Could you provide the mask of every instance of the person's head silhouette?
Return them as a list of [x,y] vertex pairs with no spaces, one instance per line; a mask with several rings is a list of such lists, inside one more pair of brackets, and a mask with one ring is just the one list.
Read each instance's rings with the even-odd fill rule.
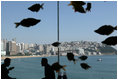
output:
[[6,58],[4,61],[4,64],[8,67],[10,65],[11,59],[10,58]]
[[46,58],[42,58],[41,63],[42,66],[46,66],[48,64],[48,60]]

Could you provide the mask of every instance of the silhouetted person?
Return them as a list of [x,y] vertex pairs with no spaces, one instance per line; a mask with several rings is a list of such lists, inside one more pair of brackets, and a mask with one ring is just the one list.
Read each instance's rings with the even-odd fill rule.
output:
[[41,62],[42,66],[44,66],[45,70],[44,74],[45,72],[45,77],[41,79],[55,79],[55,75],[54,71],[50,65],[48,64],[48,60],[46,58],[42,58]]
[[6,58],[4,61],[4,62],[1,66],[1,79],[16,79],[14,78],[13,78],[8,75],[10,70],[14,69],[14,67],[6,68],[9,67],[11,60],[10,58]]

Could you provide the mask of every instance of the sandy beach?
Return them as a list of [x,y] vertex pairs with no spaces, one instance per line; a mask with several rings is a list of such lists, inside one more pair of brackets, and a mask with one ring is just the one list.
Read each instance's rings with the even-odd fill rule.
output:
[[39,56],[2,56],[1,59],[10,58],[10,59],[19,58],[24,58],[37,57],[48,57],[48,55],[43,55]]
[[[19,58],[24,58],[37,57],[45,57],[54,56],[58,56],[56,55],[41,55],[35,56],[36,55],[32,56],[1,56],[1,59],[10,58],[10,59]],[[97,56],[95,55],[87,55],[90,56]],[[82,56],[80,55],[75,55],[78,56]],[[65,56],[67,55],[62,55]],[[100,54],[99,56],[101,56]],[[102,55],[103,55],[103,54],[102,53]]]

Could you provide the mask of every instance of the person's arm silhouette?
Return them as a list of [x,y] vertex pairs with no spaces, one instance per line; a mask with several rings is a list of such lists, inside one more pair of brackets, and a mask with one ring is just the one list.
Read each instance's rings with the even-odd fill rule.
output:
[[10,70],[14,69],[14,67],[11,67],[7,70],[11,71]]

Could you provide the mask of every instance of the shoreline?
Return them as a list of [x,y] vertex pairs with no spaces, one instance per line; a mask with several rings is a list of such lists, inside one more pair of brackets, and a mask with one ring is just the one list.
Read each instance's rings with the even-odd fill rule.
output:
[[[39,57],[47,57],[54,56],[58,56],[56,55],[40,55],[38,56],[1,56],[1,60],[5,59],[6,58],[14,59],[19,58],[26,58]],[[103,54],[101,55],[86,55],[89,56],[103,56]],[[63,56],[65,56],[64,54]]]
[[40,56],[2,56],[1,59],[2,60],[6,58],[14,59],[19,58],[25,58],[38,57],[48,57],[48,55],[42,55]]

